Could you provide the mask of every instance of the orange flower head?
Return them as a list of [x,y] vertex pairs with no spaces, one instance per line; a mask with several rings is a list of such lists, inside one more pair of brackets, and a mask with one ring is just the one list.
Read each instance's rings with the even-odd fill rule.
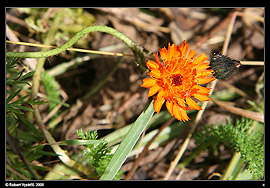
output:
[[209,62],[205,61],[209,58],[203,53],[195,57],[197,51],[190,50],[188,53],[188,48],[189,44],[183,41],[182,45],[168,44],[168,50],[165,47],[159,50],[161,58],[163,62],[161,62],[158,56],[158,53],[155,54],[155,58],[156,62],[151,60],[147,61],[146,64],[149,70],[148,75],[152,78],[145,78],[141,87],[149,88],[148,97],[150,97],[157,93],[154,103],[154,110],[158,113],[166,100],[166,106],[170,114],[174,116],[176,119],[186,121],[190,120],[185,110],[201,110],[201,108],[194,100],[194,98],[201,101],[205,101],[210,100],[209,95],[210,89],[200,86],[200,84],[206,84],[216,79],[212,76],[213,72],[209,67]]

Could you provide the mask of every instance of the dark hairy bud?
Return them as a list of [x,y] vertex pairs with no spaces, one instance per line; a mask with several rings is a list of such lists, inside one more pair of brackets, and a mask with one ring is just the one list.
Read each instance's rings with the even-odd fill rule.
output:
[[214,53],[210,60],[210,68],[214,71],[214,75],[216,78],[217,79],[222,80],[226,80],[230,79],[233,74],[238,71],[241,65],[240,61],[238,60],[233,59],[225,55],[223,55],[219,53]]

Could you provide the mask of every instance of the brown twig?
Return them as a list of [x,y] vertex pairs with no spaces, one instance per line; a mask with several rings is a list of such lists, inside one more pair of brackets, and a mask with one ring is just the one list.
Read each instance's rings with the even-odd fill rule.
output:
[[228,106],[228,102],[217,101],[217,100],[212,99],[213,102],[227,111],[237,115],[243,116],[248,118],[256,120],[261,122],[264,123],[264,114],[258,112],[254,112],[247,110],[236,107],[229,105]]

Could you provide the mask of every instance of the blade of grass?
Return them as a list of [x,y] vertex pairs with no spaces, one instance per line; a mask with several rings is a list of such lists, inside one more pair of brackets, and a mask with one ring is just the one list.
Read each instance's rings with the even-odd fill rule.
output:
[[[119,146],[115,144],[122,142],[120,141],[123,140],[124,137],[132,126],[133,126],[134,122],[133,123],[125,126],[124,127],[117,130],[101,138],[107,141],[108,141],[108,147],[114,146],[118,147]],[[171,118],[171,116],[168,112],[164,111],[162,111],[158,114],[153,115],[153,116],[148,124],[147,129],[151,128],[155,128],[157,124],[162,124],[166,122],[167,120]],[[114,147],[111,148],[113,148],[112,151],[114,151],[117,149],[114,150]]]
[[100,179],[101,180],[112,180],[119,170],[129,154],[138,140],[143,131],[148,124],[154,112],[153,105],[153,100],[148,107],[139,117],[135,122],[119,146],[111,160]]
[[238,165],[236,165],[240,162],[242,165],[241,158],[241,154],[237,152],[233,155],[233,156],[223,176],[221,179],[222,180],[230,180],[231,177],[235,170]]

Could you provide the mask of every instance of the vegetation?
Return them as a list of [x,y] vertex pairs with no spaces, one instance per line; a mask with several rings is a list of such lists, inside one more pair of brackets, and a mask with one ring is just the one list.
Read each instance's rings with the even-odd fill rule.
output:
[[[264,69],[263,65],[264,39],[264,8],[213,9],[164,9],[154,8],[146,9],[130,8],[122,9],[98,8],[94,9],[78,8],[10,8],[7,12],[7,26],[6,77],[6,180],[13,180],[97,180],[148,179],[155,180],[168,179],[173,180],[200,179],[243,180],[264,180]],[[145,74],[147,70],[145,62],[154,60],[154,53],[170,44],[181,44],[183,40],[187,40],[194,51],[203,52],[209,57],[218,49],[222,54],[233,55],[242,61],[240,71],[225,81],[215,81],[203,87],[212,88],[209,97],[214,100],[201,102],[188,100],[189,106],[198,109],[197,102],[202,110],[188,110],[185,122],[175,119],[166,109],[165,102],[158,115],[154,110],[152,98],[147,100],[148,89],[141,88],[143,78],[150,78]],[[14,42],[20,40],[28,43]]]

